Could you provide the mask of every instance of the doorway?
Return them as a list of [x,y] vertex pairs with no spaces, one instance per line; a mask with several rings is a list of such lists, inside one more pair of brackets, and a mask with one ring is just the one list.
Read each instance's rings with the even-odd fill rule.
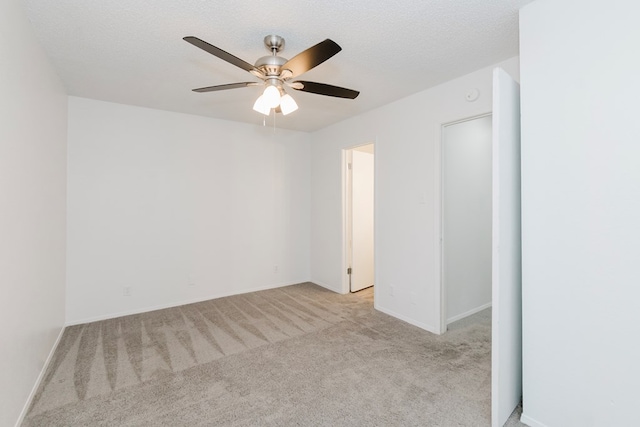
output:
[[442,266],[444,322],[448,325],[491,307],[492,299],[492,116],[488,114],[443,125],[442,136]]
[[[490,125],[491,151],[490,181],[491,215],[490,232],[491,298],[488,302],[491,306],[491,426],[496,427],[503,426],[522,398],[522,268],[520,148],[520,85],[504,70],[497,68],[493,70],[493,113],[441,125],[439,184],[441,193],[438,225],[441,238],[438,251],[440,263],[440,313],[439,332],[446,333],[448,321],[453,317],[447,310],[448,303],[447,298],[452,292],[447,285],[447,274],[452,275],[445,261],[452,231],[445,227],[445,194],[446,190],[445,133],[459,128],[454,125],[475,121],[484,117],[491,117],[491,122],[487,121],[486,128]],[[483,209],[472,209],[472,202],[468,210],[473,213]],[[463,322],[471,322],[474,318],[467,316]],[[487,257],[485,250],[480,257]],[[468,310],[463,316],[476,310]]]
[[344,238],[345,242],[345,281],[347,292],[357,292],[374,286],[374,164],[374,144],[367,144],[344,150],[345,192],[344,206],[345,228]]

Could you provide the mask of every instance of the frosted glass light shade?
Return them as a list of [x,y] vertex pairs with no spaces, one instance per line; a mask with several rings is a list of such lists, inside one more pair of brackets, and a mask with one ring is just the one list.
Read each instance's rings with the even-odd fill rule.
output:
[[270,113],[271,107],[265,102],[264,97],[262,94],[261,96],[257,98],[256,102],[254,104],[253,109],[258,112],[264,115],[269,115]]
[[298,109],[298,106],[294,99],[288,94],[286,94],[281,97],[280,102],[280,107],[283,114],[284,115],[286,115]]
[[262,97],[267,105],[271,108],[276,108],[280,103],[280,93],[277,87],[272,85],[268,85],[265,89]]

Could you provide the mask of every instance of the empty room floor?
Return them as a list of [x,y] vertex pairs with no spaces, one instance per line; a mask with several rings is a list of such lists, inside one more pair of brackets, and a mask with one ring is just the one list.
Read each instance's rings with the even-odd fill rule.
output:
[[[149,426],[204,425],[249,426],[323,425],[486,426],[490,424],[491,361],[490,318],[488,311],[456,324],[443,336],[434,335],[373,309],[373,287],[355,294],[339,295],[311,283],[305,283],[276,289],[234,296],[87,324],[67,327],[24,421],[23,426]],[[515,412],[507,425],[519,425]]]

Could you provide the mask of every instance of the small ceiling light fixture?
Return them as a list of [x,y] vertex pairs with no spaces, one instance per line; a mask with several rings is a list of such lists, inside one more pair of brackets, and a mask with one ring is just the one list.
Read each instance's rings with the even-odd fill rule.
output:
[[283,114],[283,115],[287,115],[292,112],[296,111],[298,108],[298,106],[294,99],[289,95],[285,93],[281,98],[280,101],[280,108]]
[[262,95],[258,98],[254,104],[253,109],[258,112],[264,115],[269,115],[272,109],[280,107],[280,111],[285,115],[297,110],[298,106],[294,99],[284,91],[282,86],[277,79],[269,79],[266,83],[266,87]]
[[265,89],[263,93],[262,97],[265,103],[271,108],[277,108],[280,103],[280,92],[275,85],[269,84]]
[[267,103],[265,100],[263,95],[259,96],[261,97],[258,97],[254,104],[253,109],[258,112],[264,115],[269,115],[271,110],[271,108]]

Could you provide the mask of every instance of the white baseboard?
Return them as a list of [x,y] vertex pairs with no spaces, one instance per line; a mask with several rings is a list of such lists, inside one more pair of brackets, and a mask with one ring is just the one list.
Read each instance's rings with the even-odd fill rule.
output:
[[520,421],[528,426],[533,427],[547,427],[546,425],[540,422],[539,422],[523,413],[521,416]]
[[296,284],[309,282],[309,280],[303,280],[290,283],[276,284],[253,288],[247,289],[240,291],[219,293],[197,298],[170,303],[113,313],[75,320],[67,321],[65,326],[70,326],[94,322],[131,315],[144,313],[174,307],[216,299],[236,295],[272,289],[294,285]]
[[339,288],[334,287],[318,281],[310,280],[310,282],[322,287],[339,294],[345,294],[342,291],[341,287]]
[[32,389],[22,410],[16,422],[15,427],[19,427],[22,423],[24,419],[36,393],[44,377],[46,371],[51,361],[63,334],[65,329],[64,325],[60,331],[48,355]]
[[475,308],[464,313],[454,316],[446,320],[447,325],[456,321],[464,318],[474,314],[491,307],[492,303],[490,302]]
[[374,308],[377,310],[410,324],[435,334],[439,334],[434,326],[425,324],[423,323],[399,314],[385,308],[381,307],[375,303],[375,297],[374,299]]

